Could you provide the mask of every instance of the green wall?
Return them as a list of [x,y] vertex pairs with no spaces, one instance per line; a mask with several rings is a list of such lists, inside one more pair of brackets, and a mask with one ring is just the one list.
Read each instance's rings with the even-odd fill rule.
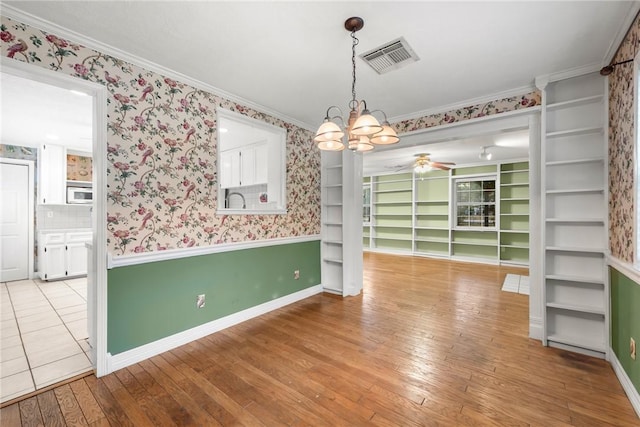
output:
[[[240,250],[116,268],[108,271],[108,351],[114,355],[240,311],[316,285],[320,284],[320,241],[307,242]],[[206,306],[200,310],[195,307],[196,297],[200,294],[206,294]],[[300,280],[294,280],[294,270],[300,270]]]
[[[611,333],[612,347],[618,359],[637,390],[640,392],[640,285],[635,282],[613,268],[610,268],[611,300]],[[636,360],[630,359],[629,346],[630,336],[636,340],[637,354]]]

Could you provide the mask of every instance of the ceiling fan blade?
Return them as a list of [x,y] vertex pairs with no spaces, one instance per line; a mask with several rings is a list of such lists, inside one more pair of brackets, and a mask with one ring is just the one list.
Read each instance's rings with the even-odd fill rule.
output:
[[445,165],[455,165],[455,163],[453,162],[444,162],[434,161],[431,163],[435,163]]
[[451,169],[443,164],[436,162],[431,162],[430,166],[433,168],[434,168],[447,171]]

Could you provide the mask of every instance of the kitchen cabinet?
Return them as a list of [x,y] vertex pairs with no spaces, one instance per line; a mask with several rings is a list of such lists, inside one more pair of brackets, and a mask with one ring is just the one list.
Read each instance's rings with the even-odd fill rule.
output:
[[260,143],[239,148],[228,150],[221,152],[221,174],[220,178],[221,188],[233,188],[261,184],[266,184],[268,180],[267,169],[267,143]]
[[85,243],[90,243],[92,240],[92,230],[73,230],[41,231],[38,235],[38,272],[42,280],[51,280],[86,275],[88,267],[88,253]]
[[38,204],[66,204],[66,151],[65,147],[52,144],[45,144],[40,147],[38,155]]

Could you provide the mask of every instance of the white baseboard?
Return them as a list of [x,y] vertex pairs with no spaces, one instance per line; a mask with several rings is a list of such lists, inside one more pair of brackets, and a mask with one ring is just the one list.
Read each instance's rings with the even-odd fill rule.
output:
[[533,339],[541,340],[542,342],[543,336],[543,327],[541,318],[530,317],[529,326],[529,337]]
[[613,349],[609,348],[609,360],[615,373],[619,380],[623,388],[629,399],[631,404],[640,419],[640,394],[633,384],[622,366],[616,356]]
[[115,355],[107,354],[107,371],[105,375],[152,357],[195,340],[274,310],[323,292],[322,285],[317,285],[244,310],[190,329]]

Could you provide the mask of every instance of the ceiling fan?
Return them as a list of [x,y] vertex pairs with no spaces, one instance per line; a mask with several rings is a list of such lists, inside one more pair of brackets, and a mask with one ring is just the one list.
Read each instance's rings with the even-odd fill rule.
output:
[[456,164],[452,162],[441,162],[431,161],[429,153],[420,153],[415,155],[416,159],[413,165],[413,167],[416,173],[423,173],[433,169],[438,169],[447,171],[452,168],[448,167]]

